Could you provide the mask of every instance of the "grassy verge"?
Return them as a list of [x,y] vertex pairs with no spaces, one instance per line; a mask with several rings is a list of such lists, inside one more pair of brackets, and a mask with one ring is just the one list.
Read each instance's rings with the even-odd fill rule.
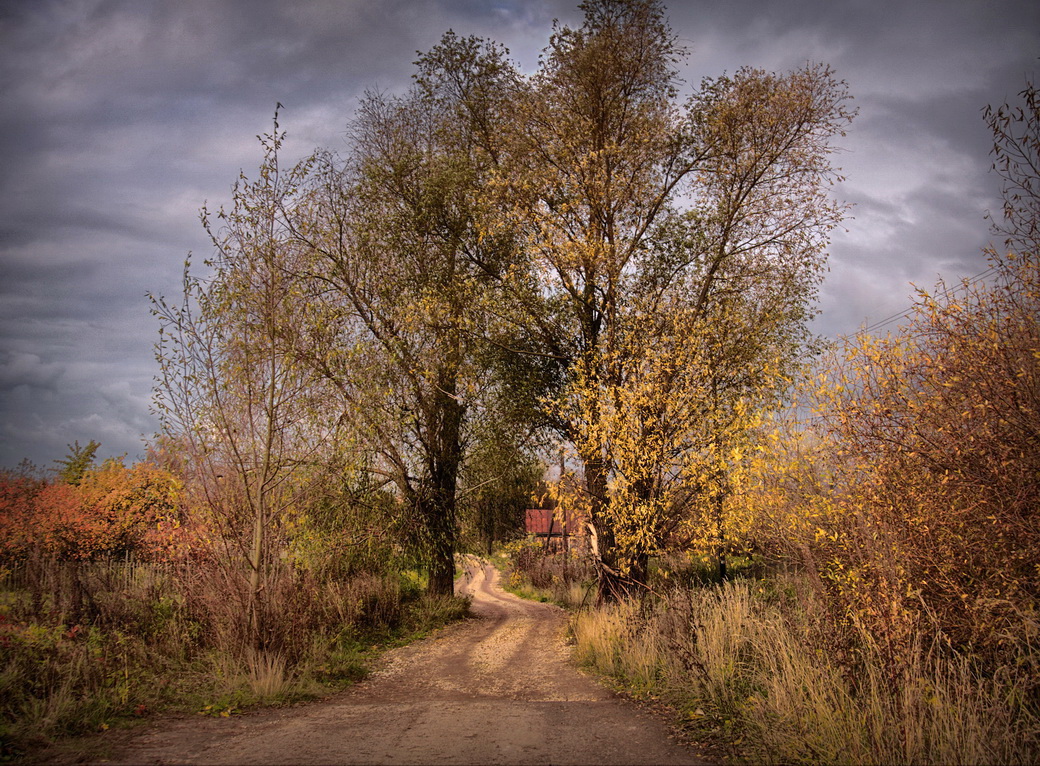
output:
[[434,628],[464,616],[469,606],[465,599],[425,597],[410,574],[378,576],[365,574],[346,582],[298,582],[305,594],[286,589],[280,624],[292,634],[272,636],[267,649],[255,650],[235,641],[236,632],[215,621],[221,615],[201,610],[197,593],[180,591],[171,580],[120,584],[119,589],[92,588],[90,618],[72,622],[56,600],[48,599],[33,609],[27,594],[11,590],[0,595],[0,760],[17,759],[59,739],[122,727],[168,712],[226,716],[260,705],[277,705],[326,695],[363,678],[372,659],[386,649],[422,636]]
[[573,625],[579,659],[636,695],[664,698],[678,709],[691,733],[700,739],[727,745],[734,758],[756,762],[815,763],[1036,763],[1040,752],[1040,721],[1024,695],[1030,681],[1009,668],[993,677],[975,672],[968,658],[918,644],[910,658],[895,668],[867,636],[859,636],[853,655],[830,651],[810,594],[796,581],[758,580],[679,589],[656,601],[621,603],[576,614]]

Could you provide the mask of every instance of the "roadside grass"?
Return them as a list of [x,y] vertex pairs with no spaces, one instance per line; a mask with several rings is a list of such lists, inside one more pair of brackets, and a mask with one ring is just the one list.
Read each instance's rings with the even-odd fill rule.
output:
[[572,621],[578,659],[637,696],[658,697],[675,706],[693,737],[727,745],[734,758],[754,762],[878,764],[903,763],[1036,763],[1040,752],[1040,718],[1027,701],[1030,681],[1011,666],[992,676],[973,669],[970,659],[918,641],[905,664],[894,668],[870,637],[858,634],[853,657],[830,649],[809,589],[796,580],[783,578],[676,588],[660,599],[623,602],[577,613]]
[[552,603],[567,609],[577,609],[589,603],[594,598],[595,583],[565,582],[553,582],[549,588],[540,588],[533,585],[521,575],[508,568],[508,564],[496,565],[505,574],[501,583],[503,589],[521,598],[542,603]]
[[468,613],[468,600],[456,598],[429,598],[419,589],[419,577],[412,573],[382,575],[362,574],[344,581],[295,580],[297,588],[284,587],[273,605],[283,632],[270,638],[269,647],[259,650],[238,642],[235,627],[217,623],[227,615],[215,607],[228,599],[226,593],[189,591],[174,577],[151,581],[146,588],[123,582],[117,590],[106,590],[104,581],[88,583],[88,609],[74,622],[59,592],[35,600],[26,590],[0,590],[0,760],[14,760],[60,739],[131,725],[166,711],[225,717],[258,705],[279,705],[324,696],[362,679],[373,659],[385,650],[417,638]]
[[502,573],[501,585],[507,591],[521,598],[544,603],[553,603],[569,610],[579,609],[593,602],[595,598],[595,577],[587,559],[574,552],[554,552],[545,550],[540,543],[521,540],[509,544],[491,557],[492,564]]

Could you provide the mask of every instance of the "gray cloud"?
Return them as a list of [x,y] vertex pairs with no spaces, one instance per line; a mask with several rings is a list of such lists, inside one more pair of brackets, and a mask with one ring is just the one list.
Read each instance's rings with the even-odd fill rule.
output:
[[38,355],[20,352],[6,354],[0,358],[0,391],[8,391],[21,387],[46,389],[53,392],[57,383],[64,373],[64,366],[55,362],[44,362]]
[[[157,426],[148,409],[156,332],[145,293],[176,295],[185,254],[207,255],[209,243],[196,218],[200,205],[225,202],[239,170],[255,168],[261,156],[254,135],[269,129],[276,101],[285,105],[281,123],[290,133],[286,156],[301,157],[317,145],[340,149],[353,108],[364,91],[406,88],[417,50],[429,49],[447,29],[499,39],[527,71],[532,71],[555,18],[578,22],[577,0],[300,0],[37,0],[0,4],[0,85],[5,93],[0,129],[5,168],[0,177],[0,465],[12,465],[25,455],[43,465],[64,454],[67,442],[101,440],[103,454],[137,454]],[[690,83],[747,64],[782,71],[810,60],[830,62],[848,82],[861,112],[838,158],[849,178],[836,191],[857,205],[847,231],[835,234],[817,329],[826,334],[850,331],[905,308],[912,280],[928,287],[939,274],[956,279],[985,267],[979,250],[989,239],[983,212],[999,207],[995,180],[987,174],[988,137],[979,110],[1015,94],[1034,71],[1040,50],[1040,7],[1031,2],[834,3],[823,0],[708,2],[673,3],[672,27],[692,53],[683,77]]]

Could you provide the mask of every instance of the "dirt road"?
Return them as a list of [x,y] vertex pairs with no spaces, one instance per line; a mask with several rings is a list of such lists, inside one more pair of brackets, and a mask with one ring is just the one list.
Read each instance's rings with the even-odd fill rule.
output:
[[355,687],[326,701],[225,719],[174,719],[134,735],[108,762],[124,764],[368,764],[699,764],[696,755],[671,741],[663,724],[630,703],[619,699],[572,667],[564,640],[565,614],[554,606],[523,601],[496,587],[498,572],[473,558],[461,589],[473,596],[474,619],[445,628],[427,639],[391,652],[384,666]]

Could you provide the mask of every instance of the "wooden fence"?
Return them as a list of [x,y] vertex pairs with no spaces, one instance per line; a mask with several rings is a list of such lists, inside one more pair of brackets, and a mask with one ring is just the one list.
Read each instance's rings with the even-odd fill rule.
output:
[[74,575],[84,582],[103,584],[106,589],[122,590],[153,585],[163,578],[171,574],[173,569],[170,565],[139,561],[131,557],[98,561],[80,561],[54,560],[0,564],[0,592],[14,592],[35,589],[47,591],[59,588]]

